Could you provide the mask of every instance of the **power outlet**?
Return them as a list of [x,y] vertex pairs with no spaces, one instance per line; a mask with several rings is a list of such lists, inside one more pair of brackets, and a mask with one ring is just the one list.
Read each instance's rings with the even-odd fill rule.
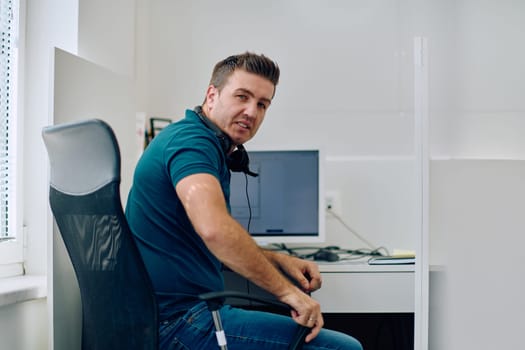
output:
[[325,194],[325,208],[328,210],[334,210],[339,211],[341,210],[340,206],[341,206],[339,193],[335,191],[327,191]]

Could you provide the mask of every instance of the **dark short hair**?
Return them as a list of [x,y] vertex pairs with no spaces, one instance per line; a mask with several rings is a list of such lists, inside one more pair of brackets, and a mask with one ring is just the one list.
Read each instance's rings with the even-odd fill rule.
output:
[[237,69],[242,69],[246,71],[260,76],[267,79],[273,83],[274,87],[278,84],[280,74],[280,70],[276,62],[263,55],[255,54],[250,52],[246,52],[242,54],[229,56],[225,59],[220,61],[215,65],[210,82],[210,84],[221,90],[233,72]]

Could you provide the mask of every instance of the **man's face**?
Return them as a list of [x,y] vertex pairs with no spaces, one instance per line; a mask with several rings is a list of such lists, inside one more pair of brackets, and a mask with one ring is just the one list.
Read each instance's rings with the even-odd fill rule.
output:
[[217,88],[211,85],[208,87],[207,94],[208,116],[222,131],[229,135],[235,144],[243,144],[252,138],[256,133],[264,118],[267,109],[271,103],[275,88],[272,82],[260,76],[241,69],[237,69],[232,74],[220,92]]

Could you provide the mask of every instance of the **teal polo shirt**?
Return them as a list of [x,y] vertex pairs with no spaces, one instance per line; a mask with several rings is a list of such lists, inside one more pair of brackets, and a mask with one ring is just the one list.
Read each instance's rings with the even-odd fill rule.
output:
[[199,301],[194,297],[200,293],[225,290],[220,261],[210,252],[194,229],[174,189],[180,180],[192,174],[206,173],[216,177],[220,183],[227,203],[229,203],[230,172],[226,163],[226,158],[219,141],[211,129],[206,127],[194,111],[186,110],[185,118],[164,128],[146,148],[136,167],[126,207],[126,216],[154,287],[159,308],[159,319],[163,320],[181,311],[189,309]]

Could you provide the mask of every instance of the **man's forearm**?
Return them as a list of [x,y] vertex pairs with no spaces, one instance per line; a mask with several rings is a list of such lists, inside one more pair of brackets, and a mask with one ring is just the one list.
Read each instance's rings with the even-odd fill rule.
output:
[[267,258],[269,262],[271,262],[274,266],[278,268],[280,265],[280,260],[282,257],[280,256],[284,254],[281,254],[281,253],[266,249],[262,249],[261,247],[261,250],[266,258]]
[[294,286],[288,279],[284,277],[280,268],[278,253],[272,252],[267,250],[261,249],[236,221],[227,217],[221,217],[226,222],[218,227],[222,227],[221,234],[216,235],[215,239],[209,240],[204,239],[207,246],[223,263],[231,269],[279,298],[290,293]]

